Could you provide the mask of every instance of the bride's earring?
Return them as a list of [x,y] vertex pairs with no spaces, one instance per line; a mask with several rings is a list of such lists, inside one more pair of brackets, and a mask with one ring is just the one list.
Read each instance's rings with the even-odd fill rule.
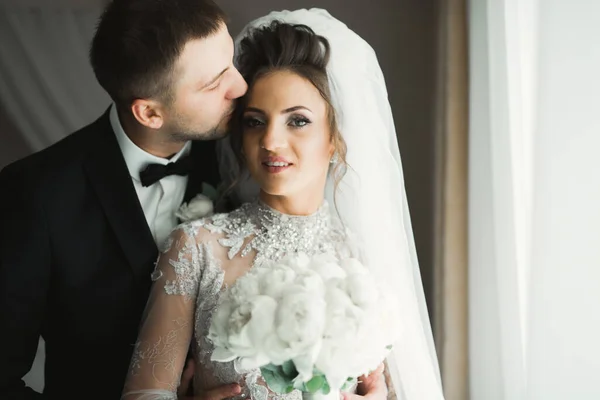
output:
[[338,160],[338,158],[339,158],[337,153],[334,153],[330,160],[330,164],[334,165],[337,164]]

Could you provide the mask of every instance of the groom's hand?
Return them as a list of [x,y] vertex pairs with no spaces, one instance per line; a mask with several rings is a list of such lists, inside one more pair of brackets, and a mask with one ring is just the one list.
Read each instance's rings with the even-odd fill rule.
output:
[[241,387],[237,384],[224,385],[219,387],[194,396],[190,394],[191,384],[194,375],[195,363],[193,359],[189,359],[187,363],[181,379],[181,383],[178,390],[178,398],[181,400],[221,400],[241,394]]
[[384,369],[384,364],[382,363],[377,369],[368,375],[364,375],[358,378],[357,394],[349,393],[342,393],[343,400],[386,400],[388,395],[388,391],[383,373]]

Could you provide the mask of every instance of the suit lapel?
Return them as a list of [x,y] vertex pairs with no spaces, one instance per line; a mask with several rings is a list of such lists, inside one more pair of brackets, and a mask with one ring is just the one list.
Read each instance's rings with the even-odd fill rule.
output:
[[102,117],[95,122],[94,134],[91,138],[90,152],[84,166],[88,177],[99,199],[106,216],[135,274],[139,278],[150,277],[148,267],[157,257],[157,248],[149,228],[122,154],[110,123],[108,111]]

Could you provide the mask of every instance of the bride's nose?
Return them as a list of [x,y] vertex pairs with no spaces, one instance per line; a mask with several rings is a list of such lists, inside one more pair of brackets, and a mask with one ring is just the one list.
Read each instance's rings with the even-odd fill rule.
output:
[[278,150],[287,146],[287,141],[286,134],[285,130],[281,128],[276,126],[275,124],[269,123],[263,131],[263,134],[261,138],[260,143],[261,148],[265,149],[271,152],[275,152]]

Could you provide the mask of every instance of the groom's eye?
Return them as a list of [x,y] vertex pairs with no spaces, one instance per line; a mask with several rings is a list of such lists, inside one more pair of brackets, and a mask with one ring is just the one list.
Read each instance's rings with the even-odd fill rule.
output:
[[220,79],[207,88],[207,90],[211,91],[217,89],[220,85],[221,81]]

